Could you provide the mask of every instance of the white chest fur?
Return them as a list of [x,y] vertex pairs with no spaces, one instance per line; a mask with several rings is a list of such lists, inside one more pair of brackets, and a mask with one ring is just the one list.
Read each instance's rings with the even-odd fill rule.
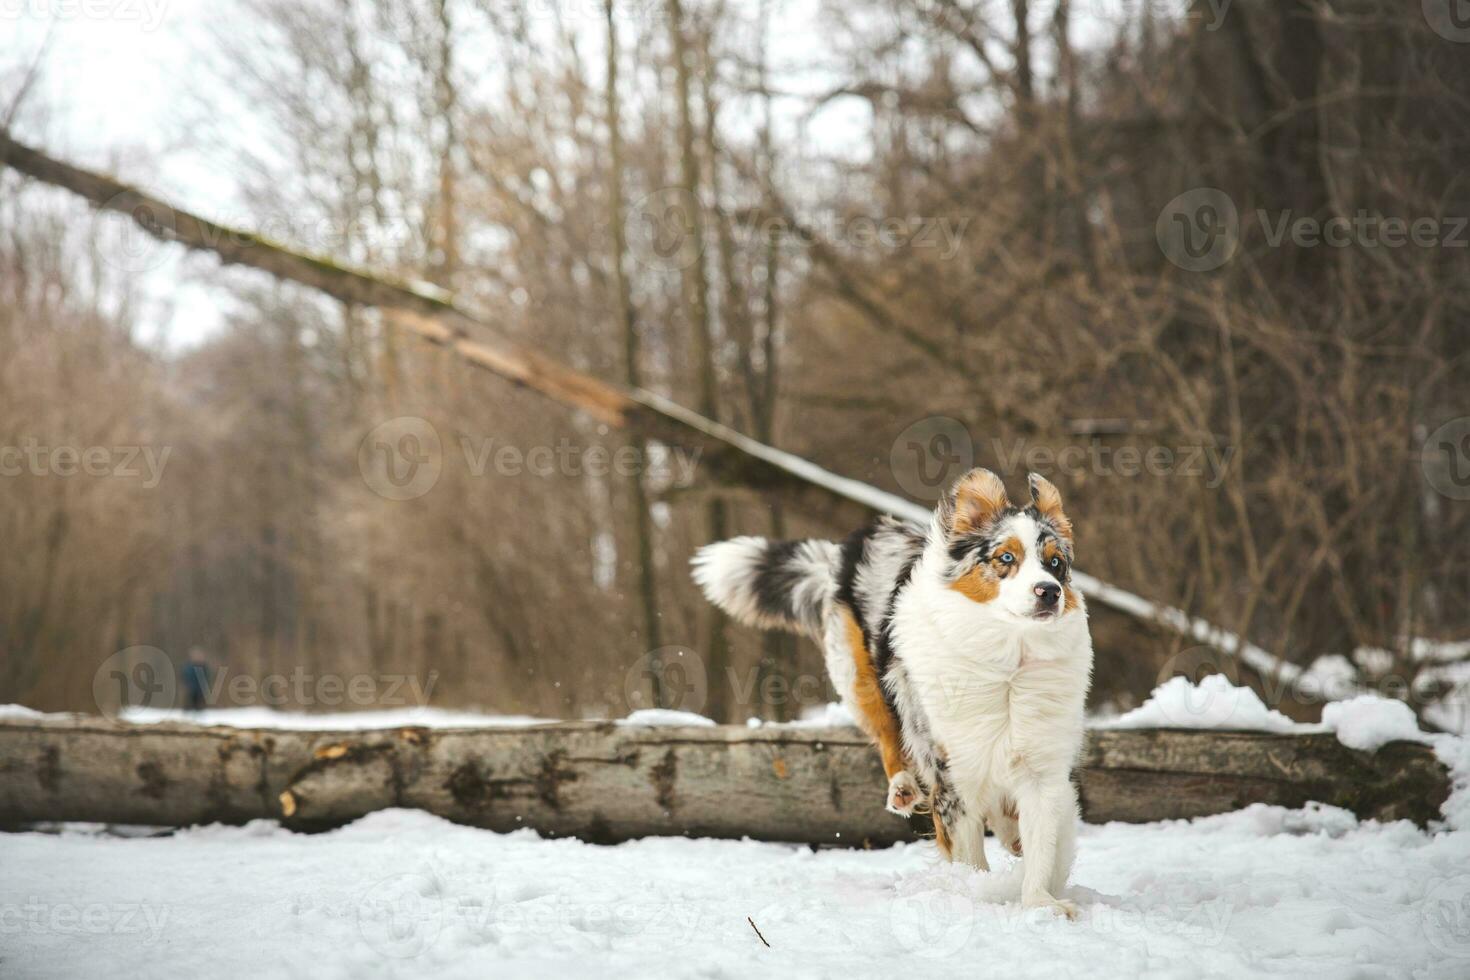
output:
[[896,612],[894,622],[895,649],[910,677],[916,695],[926,713],[935,742],[948,761],[950,774],[965,795],[1011,792],[1024,781],[1052,778],[1070,771],[1082,746],[1083,714],[1093,655],[1083,608],[1050,623],[1019,622],[1005,612],[974,601],[938,583],[926,583],[908,591]]

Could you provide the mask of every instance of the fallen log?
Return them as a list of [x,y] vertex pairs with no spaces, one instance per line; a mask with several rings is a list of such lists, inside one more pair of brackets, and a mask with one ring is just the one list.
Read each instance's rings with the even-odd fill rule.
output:
[[[740,837],[836,846],[881,846],[922,836],[926,823],[905,821],[881,809],[885,781],[876,754],[858,731],[846,728],[647,727],[605,722],[575,722],[504,728],[307,731],[202,727],[176,723],[138,726],[87,717],[0,720],[0,828],[57,820],[175,826],[271,819],[303,831],[327,830],[389,806],[423,809],[453,821],[499,831],[532,828],[542,833],[608,843],[648,836]],[[1331,734],[1290,735],[1157,729],[1092,732],[1078,776],[1085,820],[1139,822],[1211,815],[1258,802],[1296,807],[1313,800],[1349,809],[1362,818],[1408,819],[1422,826],[1437,818],[1451,786],[1447,772],[1426,745],[1395,741],[1373,754],[1347,749]]]

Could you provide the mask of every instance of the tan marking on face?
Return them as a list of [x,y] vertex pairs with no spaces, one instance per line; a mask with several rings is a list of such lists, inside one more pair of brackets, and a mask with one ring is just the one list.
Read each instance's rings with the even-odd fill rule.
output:
[[853,694],[859,725],[878,745],[886,775],[889,779],[906,768],[898,720],[884,696],[873,659],[867,648],[862,629],[852,612],[845,606],[839,606],[843,620],[845,635],[856,670]]
[[[1055,574],[1049,566],[1050,560],[1054,557],[1059,557],[1066,561],[1066,556],[1058,542],[1050,538],[1043,547],[1042,554],[1042,565],[1050,573]],[[1070,582],[1061,582],[1061,576],[1057,576],[1059,581],[1062,585],[1064,598],[1063,607],[1063,612],[1072,612],[1078,608],[1078,596]]]
[[962,535],[982,528],[1010,505],[1003,482],[993,473],[985,469],[977,468],[966,475],[955,488],[955,512],[952,530],[956,535]]
[[948,587],[977,603],[988,603],[999,595],[1000,581],[989,568],[988,564],[978,566],[963,575]]
[[[1001,581],[1015,574],[1025,557],[1025,548],[1017,537],[1011,536],[997,546],[973,568],[951,584],[950,588],[978,603],[991,602],[998,595]],[[1008,552],[1013,555],[1014,561],[1008,564],[1001,560],[1001,555]]]
[[[995,569],[998,576],[1002,578],[1010,577],[1018,570],[1026,555],[1025,547],[1017,537],[1010,536],[993,550],[989,559],[990,563]],[[1003,561],[1001,556],[1009,552],[1015,560],[1008,564]]]

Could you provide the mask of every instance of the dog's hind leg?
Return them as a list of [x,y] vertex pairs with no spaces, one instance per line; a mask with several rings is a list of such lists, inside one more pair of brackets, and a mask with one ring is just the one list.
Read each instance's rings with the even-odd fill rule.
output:
[[950,829],[953,854],[953,860],[976,868],[982,871],[990,871],[984,848],[986,826],[983,814],[975,807],[967,807]]
[[[885,697],[875,664],[868,648],[862,629],[850,610],[839,606],[843,629],[842,641],[850,658],[851,670],[843,672],[851,679],[850,689],[844,694],[860,726],[877,744],[888,781],[886,808],[899,815],[910,816],[921,799],[919,785],[910,771],[904,754],[899,720]],[[838,675],[829,665],[829,671],[836,679]]]
[[999,800],[994,808],[987,813],[986,822],[990,829],[1005,848],[1013,854],[1019,856],[1023,854],[1023,848],[1020,832],[1019,817],[1015,801],[1007,796]]
[[930,795],[930,808],[936,835],[936,843],[941,853],[948,860],[970,865],[984,871],[990,870],[984,851],[985,820],[978,810],[968,807],[954,789],[942,765],[935,776]]

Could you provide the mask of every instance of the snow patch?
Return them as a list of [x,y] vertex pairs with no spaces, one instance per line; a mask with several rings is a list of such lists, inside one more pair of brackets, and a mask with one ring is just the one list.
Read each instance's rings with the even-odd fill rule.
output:
[[1364,694],[1342,701],[1331,702],[1324,706],[1322,716],[1323,725],[1336,733],[1340,742],[1350,748],[1366,751],[1374,751],[1390,741],[1403,740],[1430,742],[1429,736],[1420,731],[1414,712],[1405,702],[1372,694]]
[[638,709],[616,723],[621,725],[636,726],[687,726],[712,727],[716,724],[713,720],[695,713],[670,709],[655,709]]
[[[652,838],[611,846],[471,829],[416,811],[384,810],[327,834],[295,835],[270,822],[198,828],[155,839],[125,839],[94,834],[0,834],[0,909],[11,909],[3,942],[6,975],[39,979],[87,976],[303,976],[365,980],[426,976],[471,980],[488,976],[697,978],[763,976],[874,978],[975,972],[1013,977],[1047,973],[1108,978],[1214,976],[1464,976],[1470,941],[1460,903],[1470,896],[1470,832],[1424,834],[1406,823],[1358,823],[1343,811],[1321,806],[1295,810],[1260,805],[1196,821],[1082,826],[1073,882],[1064,894],[1081,907],[1075,923],[1024,910],[1017,903],[1019,863],[987,840],[991,874],[941,862],[931,842],[879,850],[826,850],[759,842]],[[748,915],[771,945],[760,943]]]
[[1320,727],[1300,724],[1267,707],[1253,690],[1233,685],[1225,675],[1215,674],[1204,678],[1196,685],[1184,676],[1176,676],[1158,687],[1143,705],[1118,717],[1100,721],[1096,727],[1114,729],[1166,727],[1178,728],[1280,732],[1321,731]]
[[21,705],[12,703],[0,705],[0,720],[38,720],[48,718],[65,718],[73,716],[66,714],[49,714]]

